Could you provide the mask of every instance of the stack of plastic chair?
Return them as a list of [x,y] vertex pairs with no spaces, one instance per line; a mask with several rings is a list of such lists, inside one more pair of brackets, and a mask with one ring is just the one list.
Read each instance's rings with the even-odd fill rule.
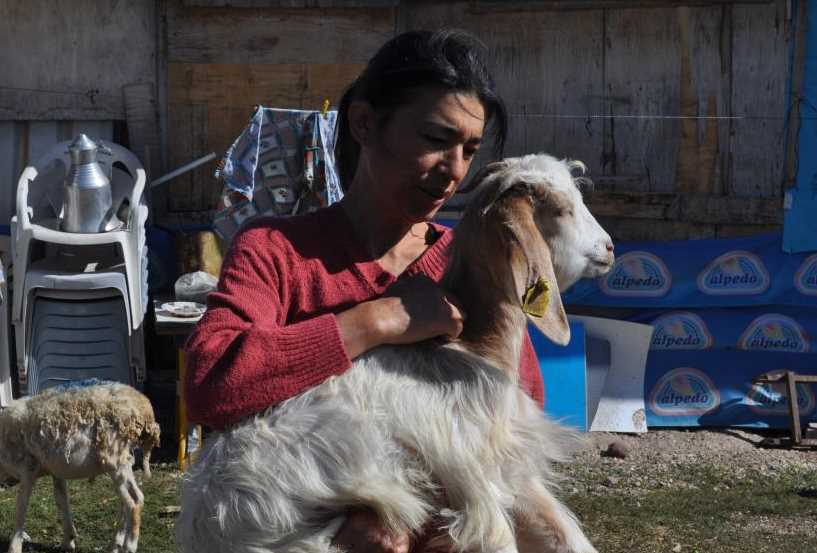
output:
[[4,268],[0,262],[0,407],[6,407],[13,400],[13,390],[11,376],[11,358],[9,354],[9,327],[8,322],[9,316],[9,296],[7,292],[7,285]]
[[35,163],[24,170],[18,182],[16,198],[16,216],[12,218],[12,311],[17,359],[17,376],[21,394],[35,394],[44,389],[70,381],[91,378],[119,381],[138,386],[144,381],[145,365],[142,325],[147,308],[147,248],[145,244],[145,224],[149,208],[142,202],[146,176],[141,163],[130,151],[116,144],[106,144],[111,150],[110,159],[100,162],[110,177],[114,208],[123,225],[107,232],[91,233],[63,232],[60,228],[64,179],[70,167],[67,141],[58,144]]

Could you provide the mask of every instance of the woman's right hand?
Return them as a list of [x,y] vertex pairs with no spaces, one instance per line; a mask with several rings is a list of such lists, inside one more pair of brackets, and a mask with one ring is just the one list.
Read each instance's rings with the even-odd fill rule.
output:
[[383,305],[383,315],[379,322],[384,344],[409,344],[441,336],[451,339],[457,338],[462,331],[465,316],[456,298],[425,275],[418,275],[411,278],[400,280],[390,287],[382,297],[375,301]]
[[382,297],[358,305],[336,316],[348,356],[353,358],[381,344],[410,344],[437,337],[457,338],[462,331],[465,315],[459,305],[457,299],[424,274],[399,280],[389,288]]

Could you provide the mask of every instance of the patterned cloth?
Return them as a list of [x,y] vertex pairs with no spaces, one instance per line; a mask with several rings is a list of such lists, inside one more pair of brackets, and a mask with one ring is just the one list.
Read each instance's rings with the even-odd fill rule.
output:
[[307,212],[329,205],[341,199],[342,192],[335,168],[334,151],[336,111],[322,113],[317,111],[289,110],[259,107],[248,125],[226,152],[216,176],[224,180],[225,192],[237,191],[248,199],[227,207],[216,214],[214,223],[216,230],[222,237],[229,239],[243,222],[258,215],[288,215]]

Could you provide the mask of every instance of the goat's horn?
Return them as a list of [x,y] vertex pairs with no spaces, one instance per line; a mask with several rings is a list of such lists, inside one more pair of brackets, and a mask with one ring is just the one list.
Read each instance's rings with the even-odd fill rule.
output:
[[473,190],[482,182],[491,175],[507,167],[507,163],[503,161],[498,161],[486,165],[479,170],[464,187],[460,188],[457,192],[458,194],[471,192]]

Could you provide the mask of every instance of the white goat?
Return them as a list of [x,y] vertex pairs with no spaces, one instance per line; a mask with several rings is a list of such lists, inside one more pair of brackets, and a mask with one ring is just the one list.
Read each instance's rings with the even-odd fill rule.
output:
[[43,475],[52,475],[55,500],[63,522],[62,549],[74,551],[77,532],[72,520],[67,493],[66,479],[92,478],[103,473],[109,473],[122,501],[121,517],[112,548],[113,553],[136,553],[144,497],[132,472],[134,447],[141,447],[143,454],[143,469],[145,476],[150,476],[149,461],[151,449],[159,443],[160,431],[149,400],[133,388],[119,383],[80,384],[73,386],[48,389],[39,394],[16,400],[0,412],[0,482],[19,482],[16,505],[15,529],[7,553],[21,553],[25,534],[23,529],[29,499],[36,480]]
[[539,154],[492,163],[474,178],[480,188],[457,228],[443,285],[457,294],[469,315],[460,339],[447,345],[435,340],[410,346],[379,347],[358,358],[347,372],[211,438],[183,484],[182,511],[177,522],[177,542],[184,553],[247,552],[325,553],[348,508],[369,507],[394,532],[419,532],[432,517],[442,521],[447,546],[457,551],[495,552],[537,551],[552,546],[575,553],[595,552],[571,512],[553,496],[552,461],[564,458],[562,446],[573,434],[546,419],[540,407],[519,388],[517,369],[528,316],[552,341],[565,345],[571,335],[558,291],[581,277],[594,277],[607,272],[613,263],[612,241],[587,210],[571,171],[584,166]]

